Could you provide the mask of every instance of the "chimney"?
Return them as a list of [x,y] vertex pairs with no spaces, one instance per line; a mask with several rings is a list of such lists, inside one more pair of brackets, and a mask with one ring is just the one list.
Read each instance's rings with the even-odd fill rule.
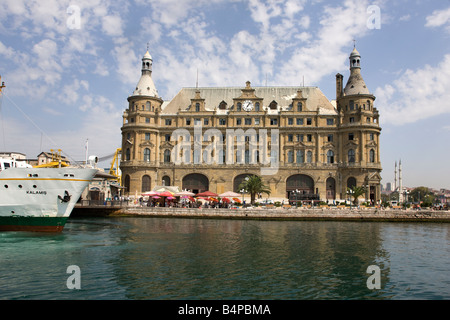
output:
[[343,96],[343,75],[342,75],[338,73],[336,76],[336,100],[337,100]]

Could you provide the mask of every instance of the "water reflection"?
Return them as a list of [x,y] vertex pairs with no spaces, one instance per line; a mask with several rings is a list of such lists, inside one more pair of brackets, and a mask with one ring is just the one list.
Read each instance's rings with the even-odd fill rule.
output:
[[133,299],[234,299],[322,299],[378,297],[383,295],[367,289],[366,282],[368,276],[366,272],[368,265],[378,264],[383,271],[383,283],[388,282],[389,266],[389,257],[381,247],[380,224],[320,222],[291,222],[170,219],[137,219],[127,221],[134,226],[128,229],[129,234],[121,239],[134,245],[128,250],[120,252],[116,270],[120,284],[128,288],[127,297]]
[[[449,261],[450,251],[449,240],[450,224],[414,223],[305,222],[237,220],[141,218],[92,218],[69,220],[63,233],[55,235],[28,233],[0,233],[0,299],[285,299],[450,299]],[[68,290],[66,268],[75,264],[81,268],[81,290]],[[369,290],[366,283],[369,276],[366,271],[371,264],[381,268],[381,290]]]

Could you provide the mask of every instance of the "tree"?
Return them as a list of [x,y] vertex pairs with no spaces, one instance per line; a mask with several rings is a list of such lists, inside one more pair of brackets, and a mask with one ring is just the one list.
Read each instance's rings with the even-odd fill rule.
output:
[[358,205],[358,198],[366,193],[366,188],[362,186],[361,187],[355,186],[351,187],[353,188],[347,188],[347,193],[352,196],[353,196],[354,199],[353,202],[354,205]]
[[270,195],[271,192],[268,186],[265,185],[262,180],[261,177],[254,175],[248,175],[244,180],[239,186],[239,190],[243,189],[251,195],[251,203],[254,204],[255,202],[255,198],[256,194],[263,193]]
[[409,196],[411,200],[412,201],[416,203],[422,203],[431,205],[434,202],[435,196],[427,187],[418,187],[411,191],[409,195]]

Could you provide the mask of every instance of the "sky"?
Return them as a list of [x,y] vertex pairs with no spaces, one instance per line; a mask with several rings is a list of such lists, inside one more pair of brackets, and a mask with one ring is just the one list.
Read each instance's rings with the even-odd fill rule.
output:
[[401,160],[404,186],[413,187],[450,188],[450,0],[345,0],[341,1],[313,0],[118,0],[1,0],[0,5],[0,74],[5,82],[4,94],[0,99],[0,150],[26,153],[28,158],[34,158],[42,151],[60,149],[73,160],[85,160],[87,140],[89,155],[108,156],[121,146],[122,115],[128,105],[127,100],[140,78],[141,59],[148,47],[153,59],[153,79],[159,94],[165,100],[170,100],[184,87],[195,87],[197,80],[200,87],[244,86],[250,80],[253,86],[318,86],[329,100],[335,99],[335,74],[344,74],[344,84],[349,76],[349,56],[355,43],[361,55],[362,75],[369,89],[376,97],[375,106],[380,111],[381,141],[382,183],[394,182],[394,164]]

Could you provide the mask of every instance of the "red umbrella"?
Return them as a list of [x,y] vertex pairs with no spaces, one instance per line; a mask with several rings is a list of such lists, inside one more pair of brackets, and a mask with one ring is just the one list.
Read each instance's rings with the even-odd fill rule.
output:
[[230,199],[226,198],[222,198],[222,201],[225,203],[229,203],[230,201]]
[[199,197],[217,197],[218,195],[218,194],[208,191],[203,192],[196,195]]
[[234,201],[240,203],[241,203],[241,200],[237,198],[233,198]]
[[157,194],[162,197],[168,197],[173,196],[170,192],[167,191]]

